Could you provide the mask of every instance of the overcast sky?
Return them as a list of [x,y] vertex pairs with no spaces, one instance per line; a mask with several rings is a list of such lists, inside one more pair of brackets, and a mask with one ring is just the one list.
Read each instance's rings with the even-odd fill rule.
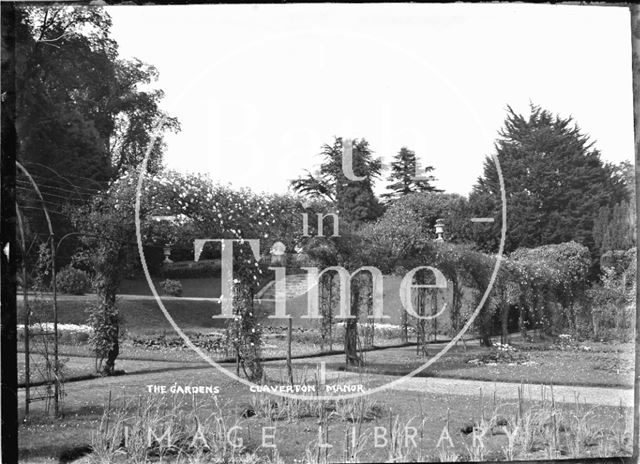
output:
[[572,115],[583,131],[591,135],[605,160],[615,162],[633,158],[633,127],[629,17],[627,8],[497,4],[487,5],[325,5],[280,5],[124,6],[107,8],[113,19],[113,33],[123,58],[135,57],[158,67],[160,77],[157,86],[167,93],[163,108],[182,122],[182,132],[168,138],[167,167],[183,171],[209,172],[214,179],[259,191],[286,192],[289,180],[318,165],[320,147],[335,135],[351,138],[366,138],[377,155],[388,161],[404,145],[414,150],[422,162],[434,166],[438,187],[466,195],[482,171],[482,164],[504,119],[506,104],[526,113],[530,101],[564,116]]

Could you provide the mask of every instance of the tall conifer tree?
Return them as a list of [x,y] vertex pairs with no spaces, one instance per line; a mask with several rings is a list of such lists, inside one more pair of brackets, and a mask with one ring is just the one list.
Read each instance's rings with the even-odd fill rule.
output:
[[[415,153],[406,147],[402,147],[391,164],[391,173],[387,181],[392,183],[386,187],[390,192],[382,195],[383,198],[387,198],[391,201],[403,196],[413,193],[422,192],[442,192],[442,190],[436,188],[432,184],[436,179],[434,176],[429,174],[435,169],[432,165],[421,169]],[[415,176],[417,171],[418,177]]]

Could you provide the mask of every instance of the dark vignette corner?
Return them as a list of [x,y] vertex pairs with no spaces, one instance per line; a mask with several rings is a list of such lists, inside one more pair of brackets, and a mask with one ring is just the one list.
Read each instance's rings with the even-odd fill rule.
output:
[[0,293],[0,321],[2,341],[0,351],[1,395],[1,450],[3,463],[17,462],[17,434],[18,430],[17,397],[16,315],[15,293],[16,289],[14,249],[15,251],[15,167],[17,143],[15,127],[15,48],[14,43],[15,13],[14,4],[3,2],[0,7],[1,11],[2,43],[1,94],[2,105],[1,116],[1,156],[0,173],[1,179],[0,204],[0,246],[1,250],[0,267],[1,288]]

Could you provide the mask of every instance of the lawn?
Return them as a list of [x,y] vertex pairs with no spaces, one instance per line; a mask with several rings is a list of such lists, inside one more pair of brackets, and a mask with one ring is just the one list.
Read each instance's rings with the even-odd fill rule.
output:
[[[118,305],[127,330],[137,333],[151,333],[155,331],[172,329],[155,300],[149,298],[152,294],[145,279],[123,281],[120,287]],[[220,313],[220,304],[216,301],[181,300],[178,298],[163,298],[163,302],[167,310],[179,326],[184,329],[200,329],[219,328],[224,326],[225,320],[211,318]],[[94,298],[92,295],[78,296],[60,295],[58,303],[59,322],[79,324],[85,323],[87,318],[85,310]],[[399,297],[400,278],[396,276],[385,276],[383,282],[383,303],[385,315],[390,317],[384,322],[398,325],[402,308]],[[220,278],[200,278],[198,279],[179,279],[183,286],[183,298],[218,298],[220,294]],[[297,295],[286,300],[286,312],[293,317],[295,327],[308,328],[318,324],[314,321],[302,318],[308,311],[307,294]],[[274,301],[256,301],[256,311],[264,316],[275,312]],[[441,333],[447,332],[449,312],[445,309],[444,313],[437,319]],[[283,325],[285,321],[266,318],[262,321],[265,326],[276,326]],[[23,320],[22,310],[23,303],[20,297],[18,301],[18,322]],[[441,296],[440,308],[445,300],[450,297],[448,288]],[[44,318],[52,321],[51,309],[46,309]],[[158,292],[162,293],[157,285],[162,279],[154,278]],[[135,298],[140,295],[145,298]]]
[[[191,278],[171,279],[174,280],[179,280],[182,285],[183,290],[182,297],[217,298],[220,296],[220,277],[212,277],[210,278]],[[138,279],[130,280],[124,280],[120,283],[119,294],[124,295],[153,295],[146,279]],[[159,294],[163,294],[159,283],[165,279],[154,277],[152,279]]]
[[[128,374],[161,370],[176,370],[188,368],[192,368],[194,363],[185,364],[184,362],[176,361],[170,362],[158,360],[153,361],[146,360],[119,359],[117,362],[117,371],[123,371]],[[84,378],[95,375],[95,366],[93,358],[72,356],[61,354],[60,359],[63,365],[62,372],[63,378],[68,379],[73,379]],[[32,382],[37,383],[46,379],[46,374],[42,367],[44,364],[44,356],[37,354],[32,354],[30,366]],[[19,384],[23,384],[25,379],[25,361],[24,356],[18,355],[18,380]]]
[[[442,358],[417,375],[427,377],[442,377],[504,382],[518,382],[554,385],[615,386],[632,388],[634,381],[634,357],[635,353],[633,344],[617,344],[591,343],[581,345],[590,349],[564,349],[544,343],[529,343],[521,345],[519,350],[523,357],[518,363],[506,361],[493,364],[475,364],[471,362],[492,353],[490,349],[479,346],[477,342],[469,343],[466,351],[460,345],[452,349]],[[366,366],[360,370],[365,372],[395,375],[405,375],[424,364],[429,358],[417,356],[415,347],[403,347],[366,353]],[[327,368],[344,369],[344,360],[336,359],[327,364]],[[442,347],[434,347],[429,350],[431,357]]]
[[[462,457],[474,457],[471,435],[462,431],[475,422],[482,425],[482,417],[490,426],[484,427],[482,459],[504,458],[508,438],[495,423],[500,418],[511,424],[519,404],[498,398],[480,403],[478,396],[439,395],[399,390],[375,394],[358,403],[326,403],[326,414],[320,422],[309,402],[288,403],[267,394],[252,394],[247,387],[207,368],[100,379],[68,384],[63,408],[65,419],[54,421],[37,417],[43,405],[36,403],[34,417],[20,426],[19,456],[23,462],[35,462],[44,458],[59,455],[63,450],[90,443],[111,396],[111,410],[126,397],[131,408],[158,400],[162,395],[148,393],[148,385],[215,385],[221,389],[216,398],[217,406],[206,396],[195,397],[178,394],[165,396],[169,411],[195,409],[202,418],[216,411],[226,424],[238,424],[246,450],[268,458],[273,457],[273,450],[260,448],[262,426],[274,426],[277,451],[284,462],[291,462],[304,456],[306,450],[317,453],[318,423],[326,424],[325,441],[333,446],[328,452],[329,461],[341,461],[352,426],[357,426],[361,441],[360,460],[379,462],[389,459],[390,452],[407,459],[432,460],[438,457],[436,445],[447,423],[454,447],[448,451]],[[631,410],[608,407],[555,403],[555,416],[561,424],[556,438],[560,452],[569,457],[574,437],[570,434],[572,417],[583,418],[580,424],[585,430],[578,452],[580,456],[624,455],[629,453],[628,436],[624,432],[624,422],[630,418]],[[533,439],[517,458],[549,458],[549,426],[545,415],[552,408],[548,399],[544,407],[539,401],[524,399],[520,406],[530,421],[537,420],[535,431],[530,423]],[[406,425],[416,427],[416,447],[374,446],[374,426],[401,433]],[[267,376],[272,379],[282,377],[282,372],[274,368],[267,368]],[[253,417],[242,417],[249,408],[255,411]],[[353,413],[363,419],[352,423]],[[131,411],[128,417],[134,418],[140,415]],[[606,443],[598,441],[601,436],[606,438]]]
[[[141,335],[169,331],[173,332],[173,328],[165,317],[157,302],[153,299],[133,299],[125,297],[120,297],[117,302],[123,322],[123,327],[128,333]],[[212,319],[213,315],[220,314],[220,307],[217,302],[205,301],[182,300],[175,298],[166,298],[163,302],[167,310],[179,327],[190,330],[199,329],[205,330],[224,327],[224,320]],[[60,323],[79,324],[86,324],[87,320],[86,308],[91,304],[93,296],[65,298],[58,301],[58,319]],[[17,304],[18,313],[17,318],[20,323],[23,319],[23,302],[18,299]],[[52,320],[51,308],[42,319]],[[49,303],[49,300],[42,300]]]
[[[565,345],[550,342],[524,343],[516,336],[513,345],[518,349],[513,363],[508,359],[493,363],[487,358],[496,351],[478,345],[478,341],[468,341],[466,351],[461,343],[419,375],[429,377],[440,377],[505,382],[521,382],[537,384],[610,386],[632,387],[633,383],[633,364],[634,348],[632,344],[582,343],[573,342]],[[162,313],[155,300],[123,296],[119,301],[124,334],[116,367],[129,373],[155,369],[146,364],[155,361],[164,361],[167,368],[192,364],[202,365],[203,361],[197,354],[184,345]],[[177,323],[193,341],[217,361],[229,360],[230,353],[209,347],[210,340],[222,340],[225,321],[211,318],[221,310],[216,302],[198,300],[164,299],[167,309]],[[366,363],[361,372],[402,376],[423,365],[429,357],[417,355],[415,346],[399,347],[398,334],[376,336],[374,344],[378,347],[397,347],[365,352]],[[89,375],[95,371],[92,349],[86,342],[68,341],[64,339],[60,347],[61,358],[66,359],[67,378]],[[317,330],[318,322],[307,322],[305,327],[294,326],[292,352],[294,357],[320,355],[320,338]],[[264,327],[262,356],[266,359],[282,358],[287,351],[284,330],[278,327],[282,322],[272,320],[272,326]],[[86,324],[86,307],[91,297],[63,297],[59,303],[59,321],[63,323]],[[301,368],[315,368],[319,362],[326,362],[329,370],[344,370],[344,354],[336,354],[299,360],[296,364]],[[183,279],[188,294],[208,295],[204,291],[219,292],[219,280],[213,279]],[[306,304],[306,295],[288,300],[288,311],[295,314]],[[128,281],[123,289],[134,292],[143,292],[146,283]],[[385,284],[385,295],[393,295],[397,279],[386,279]],[[342,334],[334,334],[333,350],[339,353],[342,348]],[[428,356],[433,356],[444,346],[440,343],[429,345]],[[22,316],[22,302],[18,301],[18,321]],[[20,371],[23,376],[24,355],[20,355]],[[210,280],[210,287],[203,286]]]
[[[571,348],[545,343],[527,343],[517,344],[521,363],[499,362],[494,365],[478,364],[469,361],[490,357],[496,351],[478,345],[477,341],[468,341],[466,351],[462,345],[454,347],[443,357],[417,376],[422,377],[452,378],[500,382],[510,382],[532,384],[617,387],[628,388],[633,387],[633,344],[615,345],[602,343],[574,344]],[[130,340],[123,342],[121,356],[116,363],[116,368],[130,374],[155,371],[163,369],[184,370],[191,366],[206,367],[205,362],[195,353],[185,348],[153,348],[132,346]],[[424,364],[429,359],[417,355],[415,346],[381,348],[364,352],[365,366],[355,371],[364,374],[379,374],[403,376]],[[314,371],[324,362],[328,371],[345,371],[344,356],[340,351],[341,345],[335,345],[336,354],[318,355],[318,350],[298,341],[293,347],[295,377]],[[94,361],[89,345],[62,345],[60,351],[65,367],[65,378],[84,377],[95,374]],[[281,337],[272,335],[266,339],[265,359],[283,359],[285,345]],[[233,364],[233,360],[222,352],[209,352],[211,358],[217,361]],[[24,378],[24,356],[19,354],[20,381]],[[443,342],[429,347],[431,357],[443,347]],[[32,372],[37,380],[38,374],[32,362]]]

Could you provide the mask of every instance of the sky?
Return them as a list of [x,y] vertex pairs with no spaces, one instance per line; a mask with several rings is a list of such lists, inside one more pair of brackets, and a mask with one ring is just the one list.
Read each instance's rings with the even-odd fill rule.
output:
[[[321,146],[336,137],[366,138],[375,154],[388,163],[403,145],[415,151],[421,163],[435,167],[436,187],[466,196],[481,173],[485,156],[493,153],[493,143],[506,115],[506,105],[528,115],[530,101],[564,117],[573,116],[582,131],[590,135],[604,160],[614,163],[633,158],[633,126],[629,14],[627,8],[544,5],[473,4],[341,4],[293,5],[107,6],[113,20],[112,37],[118,42],[121,58],[137,58],[158,68],[159,78],[155,85],[166,93],[161,107],[181,122],[182,132],[167,136],[166,167],[185,172],[208,172],[213,179],[259,192],[286,192],[290,180],[319,166]],[[384,192],[384,179],[376,185],[377,192]]]

